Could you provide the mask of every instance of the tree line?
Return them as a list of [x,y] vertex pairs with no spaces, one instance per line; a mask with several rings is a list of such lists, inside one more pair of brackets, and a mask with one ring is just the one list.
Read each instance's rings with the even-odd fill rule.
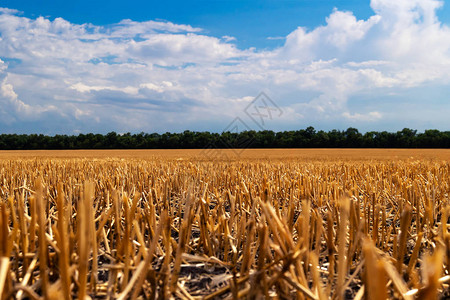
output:
[[361,133],[355,128],[350,128],[346,130],[316,131],[312,126],[302,130],[276,132],[268,130],[260,131],[246,131],[238,133],[230,132],[215,133],[207,132],[197,132],[187,130],[181,133],[165,133],[161,134],[155,133],[119,134],[115,132],[111,132],[105,135],[99,134],[57,135],[51,136],[40,134],[0,134],[0,149],[4,150],[67,149],[178,149],[201,148],[450,148],[450,131],[426,130],[421,133],[408,128],[395,132],[382,131],[382,132],[373,131]]

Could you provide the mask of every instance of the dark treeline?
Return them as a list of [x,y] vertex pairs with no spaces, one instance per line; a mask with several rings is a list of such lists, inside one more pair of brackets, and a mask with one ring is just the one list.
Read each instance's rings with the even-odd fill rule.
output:
[[450,131],[426,130],[422,133],[406,128],[397,132],[368,132],[363,134],[353,127],[343,131],[333,130],[326,132],[321,130],[317,132],[312,126],[302,130],[277,132],[267,130],[263,131],[247,131],[239,133],[225,132],[219,133],[185,131],[181,133],[168,133],[160,134],[156,133],[122,134],[111,132],[105,135],[99,134],[59,135],[51,136],[32,134],[28,135],[6,134],[0,134],[0,149],[8,150],[59,149],[172,149],[195,148],[316,148],[450,148]]

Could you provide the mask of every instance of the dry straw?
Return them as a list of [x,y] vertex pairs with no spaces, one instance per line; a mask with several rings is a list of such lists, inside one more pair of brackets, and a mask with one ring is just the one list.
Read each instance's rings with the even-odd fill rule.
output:
[[295,159],[245,159],[230,161],[196,159],[176,160],[115,159],[106,157],[98,159],[30,159],[0,160],[0,299],[155,299],[159,298],[200,299],[274,298],[281,299],[433,299],[449,297],[449,255],[450,251],[449,216],[450,168],[448,163],[428,160],[362,160],[321,159],[312,161]]

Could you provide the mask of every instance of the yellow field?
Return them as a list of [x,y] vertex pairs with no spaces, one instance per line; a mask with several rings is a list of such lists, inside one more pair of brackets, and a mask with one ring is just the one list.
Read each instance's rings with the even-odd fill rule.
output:
[[450,188],[450,150],[344,149],[249,149],[242,152],[231,150],[162,150],[0,151],[0,299],[82,299],[87,297],[103,299],[192,298],[219,299],[225,298],[328,299],[363,298],[432,299],[449,297],[450,234],[448,225]]
[[219,158],[223,158],[222,153],[225,153],[227,158],[234,160],[245,159],[294,159],[307,160],[311,159],[328,160],[386,160],[407,159],[446,160],[450,160],[450,149],[243,149],[215,149],[211,150],[197,149],[169,149],[167,150],[34,150],[10,151],[0,150],[0,159],[33,158],[122,158],[149,159],[181,159],[208,160],[215,161]]

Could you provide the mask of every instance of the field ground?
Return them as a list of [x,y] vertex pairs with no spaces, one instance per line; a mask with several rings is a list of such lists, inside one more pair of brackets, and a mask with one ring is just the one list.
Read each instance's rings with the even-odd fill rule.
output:
[[46,150],[0,151],[0,159],[29,158],[103,158],[107,157],[116,158],[125,158],[148,159],[158,158],[177,159],[192,159],[207,160],[216,156],[223,157],[222,152],[226,154],[226,157],[234,160],[241,159],[291,159],[308,160],[312,159],[327,160],[362,160],[411,159],[450,160],[450,149],[213,149],[209,150],[199,149],[161,149],[156,150]]
[[392,149],[277,149],[215,150],[95,150],[65,151],[0,151],[0,299],[134,299],[388,299],[450,299],[450,150]]

